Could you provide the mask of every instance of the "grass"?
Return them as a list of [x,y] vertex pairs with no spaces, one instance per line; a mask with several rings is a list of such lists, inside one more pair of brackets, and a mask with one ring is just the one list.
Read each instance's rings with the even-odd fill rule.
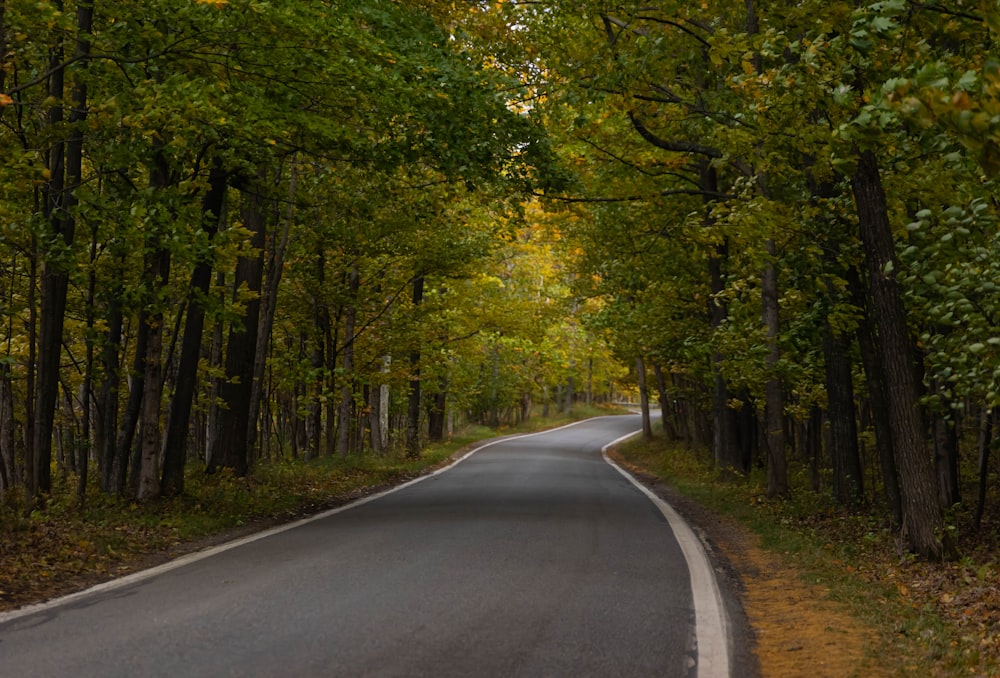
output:
[[[998,589],[997,546],[995,540],[973,540],[967,537],[963,546],[966,557],[958,563],[931,564],[918,562],[900,549],[896,535],[879,511],[848,511],[834,504],[829,493],[798,489],[787,499],[767,499],[764,470],[754,470],[748,478],[726,479],[714,471],[705,452],[691,451],[656,438],[651,442],[633,441],[623,446],[618,452],[631,463],[664,480],[680,493],[743,525],[759,536],[762,545],[796,567],[808,583],[821,585],[856,618],[879,631],[875,650],[889,666],[896,665],[902,675],[915,672],[929,676],[1000,676],[1000,593]],[[806,487],[805,478],[796,478],[794,487]],[[960,524],[964,517],[958,514],[951,519]]]

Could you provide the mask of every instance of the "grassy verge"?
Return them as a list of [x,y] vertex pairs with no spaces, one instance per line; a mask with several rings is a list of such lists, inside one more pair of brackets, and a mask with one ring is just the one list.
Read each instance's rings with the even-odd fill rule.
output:
[[592,416],[612,413],[602,409],[581,407],[559,417],[531,419],[516,427],[499,430],[478,426],[466,427],[449,441],[425,448],[418,460],[400,455],[322,458],[308,462],[288,460],[260,464],[250,478],[235,478],[225,472],[209,476],[194,468],[189,469],[184,496],[140,504],[124,502],[92,489],[82,510],[74,496],[75,477],[56,478],[54,491],[45,511],[27,515],[15,499],[0,507],[0,612],[63,594],[167,559],[174,556],[268,526],[325,510],[384,488],[402,483],[446,462],[458,451],[477,441],[504,434],[529,432],[557,426]]
[[[998,588],[997,543],[988,539],[966,540],[962,548],[966,555],[960,563],[922,564],[900,550],[896,535],[876,512],[849,512],[833,504],[828,493],[797,489],[789,499],[769,500],[765,495],[766,479],[757,471],[747,479],[723,479],[713,470],[706,456],[656,440],[650,442],[634,441],[622,446],[618,453],[631,464],[663,480],[680,493],[733,520],[758,535],[762,546],[796,568],[803,580],[844,606],[851,615],[878,633],[870,642],[869,651],[879,658],[879,663],[903,675],[950,676],[1000,676],[1000,592]],[[806,478],[797,478],[794,487],[807,487]]]

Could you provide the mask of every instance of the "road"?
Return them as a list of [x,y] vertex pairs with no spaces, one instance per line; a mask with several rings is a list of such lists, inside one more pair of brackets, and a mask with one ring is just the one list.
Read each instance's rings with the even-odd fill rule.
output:
[[504,439],[484,447],[451,468],[370,501],[137,576],[31,612],[0,615],[0,676],[33,676],[613,676],[716,677],[730,674],[725,611],[711,570],[686,526],[674,530],[661,508],[602,457],[602,446],[639,428],[637,416],[604,417],[538,435]]

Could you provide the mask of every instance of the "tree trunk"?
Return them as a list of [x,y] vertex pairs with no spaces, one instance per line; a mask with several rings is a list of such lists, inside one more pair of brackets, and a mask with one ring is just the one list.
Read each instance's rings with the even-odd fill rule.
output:
[[591,407],[593,402],[593,384],[594,360],[592,356],[588,358],[587,365],[586,402],[587,407]]
[[858,506],[864,500],[863,479],[858,444],[857,426],[851,366],[844,337],[838,334],[827,324],[825,328],[823,344],[825,363],[825,378],[828,404],[827,409],[830,427],[830,444],[829,455],[833,472],[833,496],[840,505]]
[[12,383],[10,365],[5,362],[0,364],[0,503],[4,500],[8,492],[16,485],[15,460],[15,427]]
[[[741,473],[746,472],[739,444],[739,433],[738,414],[729,407],[729,391],[720,368],[725,357],[716,351],[712,357],[714,384],[712,407],[713,423],[713,454],[716,468],[723,470],[733,470]],[[713,331],[719,330],[728,315],[727,307],[719,300],[719,296],[724,290],[723,264],[728,256],[728,246],[724,241],[717,245],[708,262],[711,292],[710,306],[710,326]],[[700,166],[700,187],[707,197],[718,193],[718,180],[716,172],[707,161],[703,161]],[[712,227],[711,209],[714,198],[705,197],[705,228]]]
[[23,443],[24,453],[24,484],[27,489],[29,477],[33,472],[33,461],[35,418],[35,395],[37,387],[38,307],[36,292],[38,280],[38,253],[37,238],[32,234],[31,241],[31,252],[29,256],[26,301],[28,309],[27,337],[28,347],[28,363],[26,367],[25,386],[25,423]]
[[883,489],[893,525],[899,528],[903,526],[903,513],[895,449],[889,415],[888,395],[883,367],[877,355],[873,315],[870,302],[858,270],[852,267],[848,271],[847,278],[850,286],[853,303],[864,311],[856,333],[868,388],[868,393],[872,414],[872,422],[879,459]]
[[384,449],[382,445],[381,410],[382,406],[381,401],[381,386],[378,384],[370,384],[366,390],[367,405],[368,413],[368,426],[369,438],[368,442],[372,452],[376,455],[381,455]]
[[288,203],[280,238],[273,239],[269,250],[264,289],[261,299],[260,323],[257,338],[257,347],[254,365],[247,436],[249,444],[248,454],[252,465],[257,456],[256,441],[256,425],[262,400],[262,392],[268,355],[270,351],[279,285],[282,277],[290,230],[295,217],[295,199],[297,187],[297,173],[294,156],[290,162],[290,171]]
[[140,417],[143,399],[149,324],[147,318],[147,314],[144,310],[139,317],[129,396],[123,416],[115,452],[110,464],[115,492],[121,496],[125,493],[136,428]]
[[[161,495],[174,496],[184,492],[184,476],[192,408],[198,384],[198,368],[201,357],[202,342],[205,320],[205,308],[212,278],[212,263],[207,252],[197,261],[192,272],[180,358],[165,439],[161,489]],[[202,201],[203,221],[202,227],[207,236],[208,243],[212,242],[219,228],[226,189],[226,174],[218,160],[210,172],[208,189]]]
[[[122,304],[123,288],[121,277],[121,267],[116,265],[111,282],[108,286],[106,318],[107,330],[104,336],[101,357],[103,376],[98,395],[98,425],[95,434],[95,446],[97,450],[101,489],[105,492],[111,493],[117,490],[113,470],[116,453],[118,428],[120,376],[120,345],[122,340],[123,322]],[[114,257],[117,263],[121,264],[124,257],[116,253]]]
[[892,232],[876,157],[872,151],[864,151],[859,155],[857,168],[851,180],[859,221],[861,239],[866,252],[872,307],[877,319],[880,360],[885,370],[889,400],[889,417],[899,470],[904,526],[911,549],[927,560],[938,560],[953,555],[953,546],[942,542],[944,523],[938,500],[934,474],[919,415],[911,342],[906,321],[906,313],[899,287],[891,268],[896,262]]
[[[78,203],[77,190],[82,183],[84,134],[83,125],[87,116],[87,87],[85,81],[78,79],[74,82],[72,97],[73,105],[69,118],[71,130],[67,145],[67,220],[72,220],[74,224],[67,230],[75,232],[75,210]],[[88,475],[91,444],[90,431],[90,415],[93,356],[93,344],[90,331],[93,326],[93,305],[95,285],[94,274],[91,273],[86,314],[88,329],[86,343],[87,356],[83,389],[83,428],[78,463],[78,494],[80,506],[83,507]],[[77,6],[77,27],[76,56],[79,60],[79,68],[84,69],[88,66],[86,58],[90,53],[94,5],[93,0],[81,0]],[[96,230],[95,226],[94,245],[91,250],[93,259],[96,249]]]
[[823,416],[820,407],[814,404],[811,409],[809,419],[806,426],[806,434],[805,447],[808,455],[809,467],[810,489],[814,492],[820,491],[820,475],[819,471],[822,453],[822,438]]
[[326,273],[326,256],[321,244],[315,261],[317,282],[317,290],[312,300],[312,312],[314,324],[317,332],[313,338],[311,356],[313,398],[311,400],[305,428],[306,432],[306,459],[319,458],[322,440],[323,401],[325,393],[326,344],[330,331],[330,317],[326,306],[321,299]]
[[765,242],[769,259],[762,277],[762,315],[767,334],[769,351],[766,362],[769,373],[766,389],[766,400],[765,413],[767,430],[766,437],[768,456],[767,479],[767,497],[785,496],[788,492],[784,411],[784,395],[780,376],[777,372],[780,356],[778,341],[780,332],[778,280],[776,264],[776,249],[773,239],[769,239]]
[[948,509],[961,502],[959,480],[959,443],[957,429],[954,419],[949,419],[939,414],[935,414],[933,422],[934,440],[934,464],[937,477],[940,502],[942,508]]
[[342,458],[349,453],[350,434],[354,399],[353,387],[354,379],[355,336],[357,312],[357,297],[359,289],[360,277],[358,267],[354,265],[348,275],[348,288],[350,297],[345,312],[343,360],[343,382],[341,386],[341,397],[338,415],[339,424],[337,443],[337,452]]
[[651,422],[649,403],[649,395],[647,386],[645,362],[641,355],[636,358],[636,367],[640,398],[643,437],[647,440],[651,440],[653,436]]
[[[55,247],[43,244],[40,289],[40,310],[33,438],[29,449],[28,472],[26,489],[28,505],[32,505],[51,491],[52,440],[55,410],[57,405],[62,343],[70,265],[64,258],[68,257],[74,238],[74,222],[66,209],[66,144],[58,138],[47,151],[46,165],[50,175],[45,189],[44,216],[48,224]],[[51,74],[49,80],[48,94],[56,101],[61,102],[64,96],[65,69],[63,65],[63,49],[59,43],[50,55]],[[46,126],[55,131],[64,121],[63,107],[56,105],[47,112]],[[59,12],[63,11],[63,0],[55,0],[54,5]]]
[[[209,381],[209,389],[208,404],[201,441],[203,460],[206,470],[211,460],[212,445],[218,420],[221,383],[222,379],[219,375],[224,371],[225,324],[221,319],[216,319],[213,325],[210,345],[208,351],[208,362],[213,374]],[[217,302],[221,308],[225,305],[226,273],[218,270],[215,275],[215,288],[219,290]]]
[[[164,306],[167,302],[163,294],[169,281],[170,253],[162,244],[155,233],[147,233],[146,243],[147,252],[142,282],[147,294],[146,305],[147,340],[144,361],[144,373],[139,464],[132,472],[139,471],[134,493],[138,500],[147,500],[159,495],[160,488],[159,481],[160,476],[159,461],[161,448],[160,421],[163,387],[162,345],[165,319]],[[150,187],[156,191],[165,191],[171,184],[170,170],[162,151],[163,142],[156,139],[153,161],[150,171]]]
[[738,397],[740,404],[737,409],[732,410],[736,417],[738,427],[737,432],[738,449],[740,454],[738,469],[743,473],[748,472],[760,454],[760,438],[762,431],[756,407],[751,400],[747,392],[743,389]]
[[88,276],[88,285],[86,307],[86,348],[84,378],[82,386],[82,444],[79,449],[77,497],[80,509],[84,509],[90,468],[90,458],[95,440],[92,436],[91,426],[92,422],[92,407],[94,399],[93,386],[93,377],[95,357],[94,338],[96,291],[96,272],[93,267],[97,259],[98,235],[96,226],[93,230],[90,251],[91,270]]
[[[370,443],[373,452],[377,454],[385,453],[388,443],[389,384],[375,384],[371,385],[370,392],[370,424],[371,438]],[[388,373],[392,358],[384,356],[382,362],[382,373]]]
[[337,392],[338,374],[337,365],[339,350],[337,343],[340,321],[343,314],[343,307],[339,306],[334,317],[335,321],[331,323],[328,306],[324,305],[322,312],[325,318],[323,323],[326,361],[325,368],[325,373],[328,379],[326,386],[326,392],[329,396],[325,401],[326,416],[324,421],[325,427],[323,452],[324,456],[332,456],[335,452],[337,441],[337,428],[339,401],[333,396]]
[[[406,444],[407,456],[414,458],[419,457],[420,451],[420,432],[419,427],[421,395],[421,386],[420,363],[421,355],[419,349],[414,349],[409,356],[411,374],[410,387],[408,399],[407,429]],[[413,280],[412,301],[415,307],[422,303],[424,292],[424,276],[418,276]]]
[[[141,422],[141,450],[136,500],[146,500],[159,496],[159,458],[161,438],[160,433],[160,416],[162,397],[162,381],[163,367],[162,362],[163,312],[155,311],[149,316],[147,349],[144,358],[144,374]],[[162,251],[153,256],[158,260],[156,277],[161,277],[162,284],[166,285],[168,255]]]
[[234,295],[238,295],[244,287],[251,296],[245,300],[242,322],[231,326],[228,338],[225,365],[226,379],[220,384],[220,397],[225,406],[218,411],[207,471],[211,473],[223,466],[232,469],[237,477],[245,476],[249,471],[248,442],[248,421],[259,325],[260,301],[259,294],[262,282],[265,221],[263,197],[255,190],[263,186],[261,181],[252,192],[244,192],[242,196],[241,213],[243,225],[251,234],[252,255],[239,258],[233,285]]
[[675,441],[680,439],[678,432],[678,427],[675,421],[674,412],[662,367],[659,362],[654,360],[653,365],[654,375],[656,380],[661,416],[661,423],[665,434],[668,440]]
[[983,411],[978,440],[978,499],[974,516],[974,528],[976,532],[980,530],[984,513],[989,479],[989,465],[990,453],[993,443],[993,431],[997,416],[997,407]]
[[438,386],[438,390],[431,399],[427,409],[428,421],[428,438],[430,441],[439,442],[444,439],[445,426],[447,409],[447,378],[441,377]]

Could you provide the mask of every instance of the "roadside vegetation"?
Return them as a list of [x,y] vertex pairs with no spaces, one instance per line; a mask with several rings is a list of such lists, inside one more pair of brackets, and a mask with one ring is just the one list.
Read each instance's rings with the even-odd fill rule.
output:
[[[764,470],[758,468],[745,478],[724,477],[714,470],[709,450],[693,450],[658,436],[652,440],[633,440],[619,447],[618,456],[634,472],[648,480],[661,479],[673,489],[740,527],[752,541],[778,560],[770,562],[771,571],[762,573],[733,536],[719,533],[713,522],[690,516],[740,572],[748,614],[758,636],[758,650],[764,676],[803,675],[781,672],[781,662],[794,661],[800,670],[810,655],[815,663],[812,676],[855,675],[1000,676],[1000,572],[996,561],[1000,548],[1000,532],[994,520],[974,539],[968,530],[956,529],[963,558],[950,563],[925,563],[906,552],[899,537],[877,509],[846,510],[833,501],[829,492],[801,490],[783,498],[767,498]],[[846,625],[860,631],[852,636],[834,628],[830,616],[845,612],[855,623]],[[770,623],[785,625],[776,643],[759,632]],[[973,519],[967,510],[957,509],[948,518],[963,526]],[[795,604],[795,629],[781,613],[790,601]],[[785,582],[769,588],[763,583],[772,578],[787,577]],[[822,662],[833,662],[843,673],[824,671]],[[838,664],[836,654],[843,654],[846,661]],[[839,648],[831,654],[825,643]],[[793,465],[793,473],[805,471]]]

